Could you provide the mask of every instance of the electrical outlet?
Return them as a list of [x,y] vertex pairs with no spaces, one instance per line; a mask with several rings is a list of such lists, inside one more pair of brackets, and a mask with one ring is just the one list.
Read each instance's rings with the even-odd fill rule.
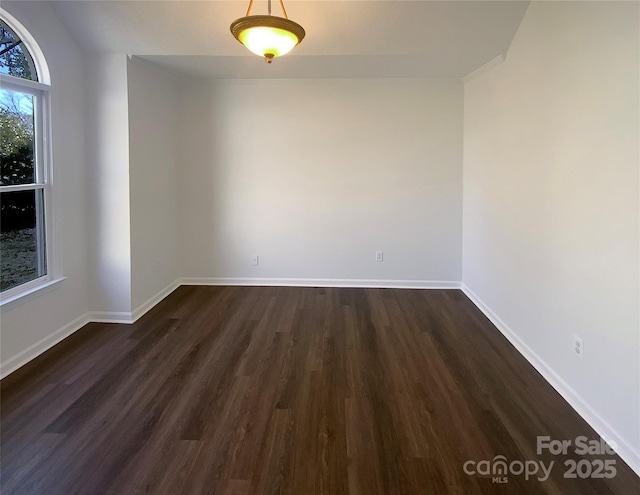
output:
[[585,358],[584,357],[583,350],[584,344],[583,339],[575,335],[573,336],[574,340],[574,353],[581,359]]
[[383,251],[376,251],[376,262],[383,262],[384,256],[384,255]]
[[251,265],[254,266],[258,266],[259,264],[259,256],[257,255],[253,255],[251,258]]
[[158,273],[160,271],[161,267],[161,262],[158,258],[155,263],[155,269]]

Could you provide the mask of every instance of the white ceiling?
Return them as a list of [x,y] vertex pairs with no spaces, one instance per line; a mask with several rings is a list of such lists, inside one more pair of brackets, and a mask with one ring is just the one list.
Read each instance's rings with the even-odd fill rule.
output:
[[[317,1],[289,0],[284,3],[289,17],[305,27],[307,37],[291,54],[276,60],[270,65],[249,52],[231,36],[228,25],[235,19],[245,15],[248,1],[227,0],[205,1],[174,0],[118,1],[87,0],[79,1],[56,1],[51,2],[76,41],[87,51],[137,55],[169,69],[194,76],[224,78],[368,77],[461,77],[500,55],[505,55],[529,3],[524,1]],[[267,0],[254,0],[253,14],[266,13]],[[274,0],[273,13],[279,15],[278,1]]]

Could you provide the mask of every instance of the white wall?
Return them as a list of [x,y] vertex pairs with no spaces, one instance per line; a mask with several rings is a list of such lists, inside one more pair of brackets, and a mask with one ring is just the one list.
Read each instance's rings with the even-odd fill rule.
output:
[[87,228],[91,236],[90,262],[88,267],[91,282],[90,303],[92,312],[112,318],[120,315],[125,319],[131,311],[131,248],[130,225],[129,170],[129,119],[127,77],[127,55],[101,55],[91,54],[85,56],[87,83],[87,101],[88,189],[90,196],[90,216]]
[[[181,93],[179,183],[179,209],[182,262],[181,272],[184,277],[245,279],[350,280],[410,281],[414,285],[431,281],[459,282],[461,274],[461,213],[462,85],[460,81],[394,80],[303,80],[253,81],[186,84]],[[375,250],[384,250],[384,263],[375,263]],[[250,266],[250,255],[259,255],[260,266]]]
[[131,219],[131,297],[134,310],[169,286],[178,279],[177,261],[176,174],[175,166],[177,155],[177,91],[178,83],[172,76],[146,61],[134,57],[128,65],[129,124],[130,155],[129,168]]
[[90,274],[90,305],[92,311],[110,318],[121,316],[126,319],[131,310],[131,263],[129,157],[129,133],[127,67],[127,55],[99,55],[91,54],[84,57],[87,79],[87,122],[89,214],[89,220],[86,227],[91,237],[91,246],[88,270]]
[[46,3],[14,2],[2,1],[2,8],[15,17],[33,35],[44,54],[50,70],[52,85],[51,91],[54,182],[54,221],[56,229],[55,246],[62,259],[62,272],[66,279],[53,287],[38,294],[3,306],[1,312],[1,357],[3,375],[27,361],[56,340],[76,329],[88,311],[88,286],[86,273],[87,259],[85,170],[83,75],[81,52],[63,27],[55,12]]
[[[639,152],[638,3],[557,2],[532,2],[504,62],[465,84],[464,163],[463,282],[501,325],[535,364],[600,433],[618,442],[620,452],[639,470],[640,433],[639,260]],[[584,339],[584,361],[573,355],[573,333]]]

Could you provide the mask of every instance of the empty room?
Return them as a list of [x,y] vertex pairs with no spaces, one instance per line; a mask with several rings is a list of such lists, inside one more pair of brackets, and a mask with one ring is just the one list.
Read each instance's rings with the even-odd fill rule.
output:
[[3,0],[0,6],[0,488],[3,495],[198,494],[236,495],[561,494],[640,494],[640,5],[637,1],[181,0]]

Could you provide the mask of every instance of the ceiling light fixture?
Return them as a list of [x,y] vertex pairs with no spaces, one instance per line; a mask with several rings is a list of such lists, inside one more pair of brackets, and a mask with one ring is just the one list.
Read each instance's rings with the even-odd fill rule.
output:
[[246,16],[235,20],[230,27],[231,32],[235,38],[252,52],[265,58],[266,63],[271,63],[274,58],[286,54],[302,41],[305,35],[304,29],[297,23],[288,19],[284,5],[283,0],[279,0],[284,17],[271,16],[271,0],[268,0],[268,15],[250,15],[254,0],[250,0]]

